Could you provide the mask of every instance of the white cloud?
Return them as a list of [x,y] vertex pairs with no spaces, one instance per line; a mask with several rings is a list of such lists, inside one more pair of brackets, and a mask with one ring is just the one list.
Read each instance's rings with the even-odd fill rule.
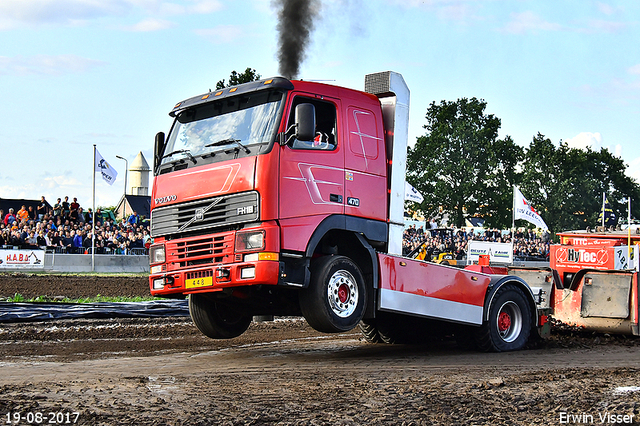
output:
[[637,157],[630,162],[627,170],[627,174],[637,181],[637,183],[640,183],[640,157]]
[[629,26],[626,23],[613,21],[593,19],[594,20],[590,20],[587,27],[578,31],[588,33],[615,33],[625,29]]
[[589,148],[594,151],[598,151],[602,148],[609,150],[614,156],[621,157],[622,155],[622,146],[618,144],[612,147],[607,145],[603,145],[603,136],[598,132],[593,133],[591,132],[582,132],[575,136],[575,137],[564,140],[568,145],[569,147],[573,148],[584,149]]
[[515,34],[523,34],[528,32],[545,31],[557,31],[562,29],[561,25],[546,21],[532,11],[528,11],[520,13],[511,13],[511,21],[507,23],[503,29],[504,32]]
[[0,0],[0,29],[8,29],[17,27],[24,24],[31,25],[54,24],[72,25],[84,21],[107,16],[121,16],[131,9],[131,2],[124,0],[26,0],[16,1]]
[[632,66],[627,69],[628,73],[632,75],[640,75],[640,64],[635,64],[637,65]]
[[85,72],[93,68],[105,65],[107,63],[100,61],[81,57],[74,55],[69,54],[65,55],[43,55],[6,57],[0,56],[0,75],[60,75],[64,74]]
[[442,20],[462,22],[481,19],[477,14],[477,9],[483,5],[474,0],[390,0],[394,3],[406,8],[420,8],[433,10],[438,18]]
[[596,6],[599,11],[604,14],[609,16],[614,14],[618,12],[618,11],[622,11],[622,8],[618,7],[614,7],[611,5],[607,3],[602,2],[598,2]]
[[215,0],[201,0],[195,1],[187,8],[187,13],[202,14],[209,14],[221,10],[223,6],[219,1]]
[[12,29],[28,25],[32,26],[51,25],[75,25],[84,24],[89,21],[107,17],[121,17],[141,11],[146,15],[170,16],[188,14],[209,14],[220,10],[224,7],[219,0],[188,0],[174,3],[155,0],[22,0],[18,1],[10,0],[0,0],[0,31]]
[[206,29],[201,29],[195,30],[195,33],[203,37],[209,41],[215,44],[223,44],[231,42],[239,38],[243,35],[243,31],[240,27],[231,25],[222,25],[214,28]]
[[575,136],[575,137],[564,140],[571,148],[585,149],[588,147],[594,150],[600,150],[603,140],[602,135],[598,132],[594,133],[590,132],[582,132]]
[[129,31],[138,32],[150,32],[162,30],[170,28],[176,25],[169,21],[151,18],[147,18],[131,26],[125,27],[123,28]]

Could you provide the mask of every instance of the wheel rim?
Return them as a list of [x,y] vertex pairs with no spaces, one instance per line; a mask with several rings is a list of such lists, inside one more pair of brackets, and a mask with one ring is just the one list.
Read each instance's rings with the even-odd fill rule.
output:
[[334,314],[341,318],[346,318],[353,314],[356,309],[358,302],[358,290],[357,283],[352,274],[345,270],[338,270],[331,277],[328,284],[328,298],[330,307]]
[[509,343],[514,341],[521,335],[523,320],[522,313],[519,306],[514,301],[508,301],[502,305],[498,312],[496,325],[499,336],[504,341]]

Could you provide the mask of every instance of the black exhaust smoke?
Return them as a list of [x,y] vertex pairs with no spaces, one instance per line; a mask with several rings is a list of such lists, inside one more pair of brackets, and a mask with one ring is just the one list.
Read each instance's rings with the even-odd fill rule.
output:
[[277,28],[279,35],[279,46],[278,50],[279,70],[280,74],[287,78],[292,79],[297,77],[300,69],[300,66],[305,57],[305,50],[310,41],[310,36],[314,26],[314,18],[318,15],[320,8],[320,0],[274,0],[274,4],[279,8],[278,13],[278,23]]

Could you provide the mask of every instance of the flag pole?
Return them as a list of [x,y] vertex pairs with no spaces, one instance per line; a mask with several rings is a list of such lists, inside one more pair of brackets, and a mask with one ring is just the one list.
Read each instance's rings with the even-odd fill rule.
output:
[[629,258],[630,260],[631,252],[631,215],[630,211],[631,205],[631,197],[628,197],[628,240],[629,254]]
[[96,157],[96,146],[97,145],[93,144],[93,157],[92,174],[93,178],[92,180],[93,184],[92,197],[92,236],[91,259],[91,271],[94,272],[95,270],[95,235],[96,229],[95,214],[96,210],[95,205],[95,179]]
[[516,199],[516,192],[515,194],[516,187],[514,183],[513,188],[512,207],[512,242],[515,238],[515,219]]
[[605,207],[605,198],[606,200],[605,192],[603,192],[601,215],[602,213],[602,227],[604,232],[605,220],[605,214],[606,216]]

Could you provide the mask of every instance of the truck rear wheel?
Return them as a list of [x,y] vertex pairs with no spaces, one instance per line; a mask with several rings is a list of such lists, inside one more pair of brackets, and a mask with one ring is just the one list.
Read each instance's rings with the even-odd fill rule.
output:
[[326,256],[318,259],[311,264],[311,281],[308,288],[301,290],[299,298],[300,305],[303,315],[309,324],[317,331],[331,333],[348,331],[356,327],[364,315],[366,300],[366,289],[361,271],[352,260],[344,256]]
[[505,285],[496,292],[489,308],[489,317],[478,330],[475,337],[476,342],[481,350],[498,352],[518,350],[523,348],[527,343],[531,330],[531,313],[529,305],[521,289],[511,285]]
[[228,339],[236,337],[244,333],[248,328],[252,320],[252,316],[239,313],[229,306],[219,303],[213,298],[205,294],[191,294],[189,297],[189,310],[191,318],[198,329],[205,335],[214,339]]

